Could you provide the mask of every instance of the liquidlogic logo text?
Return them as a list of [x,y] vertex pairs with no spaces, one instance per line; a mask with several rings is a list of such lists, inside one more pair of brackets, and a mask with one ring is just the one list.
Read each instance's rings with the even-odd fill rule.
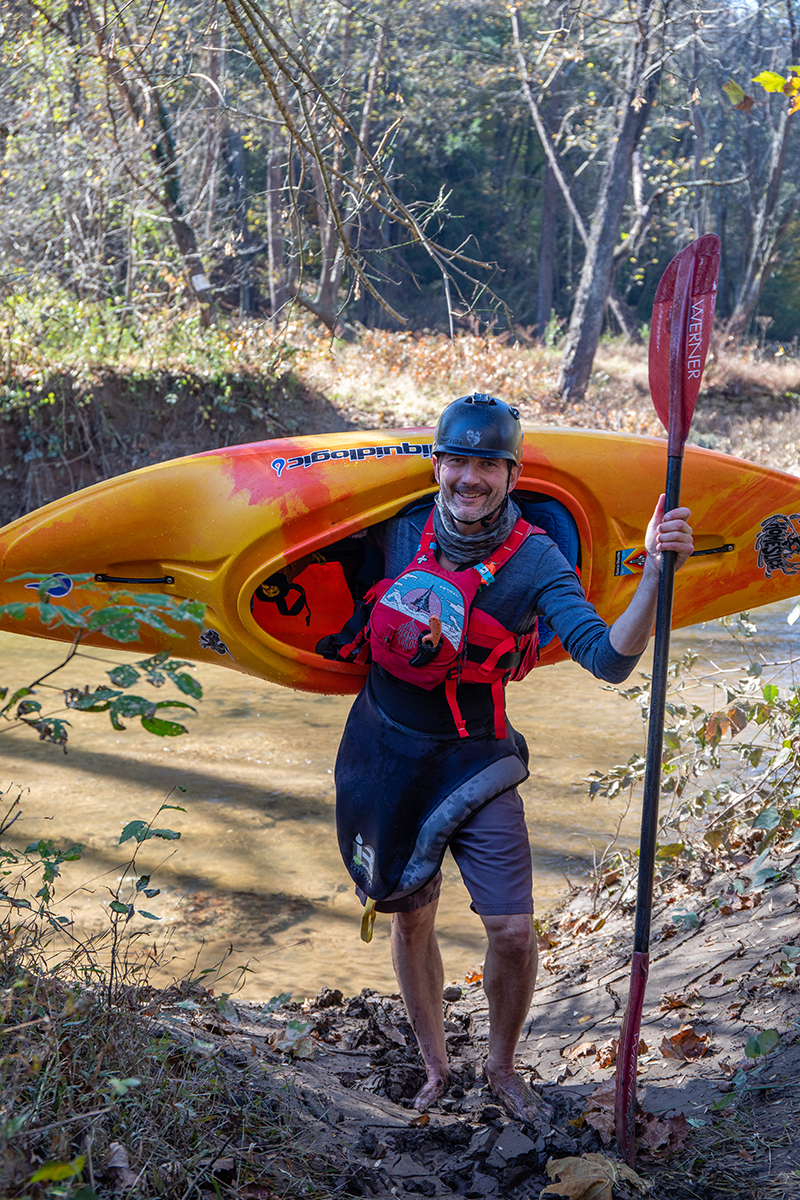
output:
[[378,446],[345,448],[332,450],[326,449],[286,459],[274,458],[270,464],[280,478],[283,470],[291,470],[299,467],[308,468],[326,462],[344,461],[357,462],[388,457],[393,454],[397,456],[415,456],[420,455],[424,458],[431,458],[432,444],[414,444],[404,441],[403,443]]

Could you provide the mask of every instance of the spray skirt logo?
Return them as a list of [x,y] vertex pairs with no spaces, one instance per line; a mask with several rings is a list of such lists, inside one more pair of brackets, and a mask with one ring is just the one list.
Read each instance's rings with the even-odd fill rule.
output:
[[375,848],[363,842],[362,835],[358,832],[353,842],[353,851],[351,861],[351,872],[363,878],[367,887],[371,886],[374,874],[375,860]]
[[800,572],[800,513],[787,515],[778,513],[770,516],[762,521],[760,531],[755,538],[755,549],[758,555],[758,566],[763,569],[766,578],[770,578],[775,571],[780,570],[786,575],[793,575]]
[[460,591],[446,580],[422,570],[413,570],[404,574],[392,584],[383,597],[380,603],[427,626],[431,616],[439,617],[442,625],[442,636],[448,640],[455,650],[459,647],[465,619],[464,599]]

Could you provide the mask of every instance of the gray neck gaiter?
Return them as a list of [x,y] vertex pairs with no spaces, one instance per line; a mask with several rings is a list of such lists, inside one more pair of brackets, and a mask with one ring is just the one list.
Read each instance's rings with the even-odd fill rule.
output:
[[459,565],[474,564],[483,560],[506,539],[521,515],[519,508],[510,498],[494,523],[477,533],[466,535],[459,532],[442,500],[441,493],[436,494],[433,516],[434,534],[439,547],[446,557]]

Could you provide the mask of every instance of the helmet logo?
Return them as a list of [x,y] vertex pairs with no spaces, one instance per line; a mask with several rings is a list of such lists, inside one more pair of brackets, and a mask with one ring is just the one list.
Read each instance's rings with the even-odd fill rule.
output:
[[472,429],[468,429],[465,436],[471,447],[477,446],[481,440],[481,431]]

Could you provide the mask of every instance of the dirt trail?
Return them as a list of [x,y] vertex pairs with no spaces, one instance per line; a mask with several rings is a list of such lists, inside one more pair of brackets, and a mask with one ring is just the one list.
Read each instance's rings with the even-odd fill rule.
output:
[[[587,891],[575,891],[545,943],[540,981],[518,1056],[519,1067],[545,1099],[541,1119],[525,1126],[508,1118],[481,1081],[489,1018],[480,979],[445,989],[446,1029],[455,1082],[439,1106],[421,1119],[408,1105],[423,1078],[422,1065],[399,997],[366,991],[349,1001],[325,988],[306,1006],[263,1007],[201,998],[193,1015],[173,1008],[168,1029],[227,1058],[231,1067],[282,1091],[302,1138],[341,1165],[341,1184],[350,1194],[376,1196],[537,1197],[548,1182],[547,1160],[594,1154],[613,1161],[613,1062],[628,982],[632,934],[630,904],[619,894],[596,909]],[[797,1015],[798,885],[790,871],[800,854],[782,864],[784,881],[768,891],[737,899],[724,863],[709,860],[674,878],[655,905],[650,977],[642,1024],[638,1171],[656,1200],[715,1200],[723,1197],[786,1200],[800,1196],[800,1152],[795,1135],[800,1108],[800,1022]],[[769,1028],[781,1035],[766,1057],[746,1058],[745,1046]],[[624,1179],[613,1186],[616,1197],[638,1194]],[[671,919],[676,912],[695,914],[696,921]]]

